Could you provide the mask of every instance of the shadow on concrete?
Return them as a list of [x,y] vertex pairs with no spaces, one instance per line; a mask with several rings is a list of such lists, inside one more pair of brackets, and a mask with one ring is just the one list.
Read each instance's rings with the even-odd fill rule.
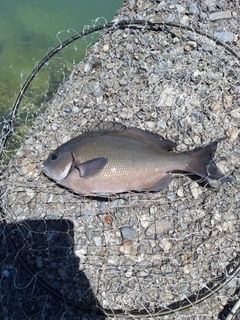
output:
[[19,320],[24,319],[72,319],[70,320],[79,319],[106,319],[92,290],[87,277],[84,271],[79,271],[79,259],[74,252],[74,226],[72,222],[68,220],[61,219],[59,220],[27,220],[16,223],[7,224],[2,222],[0,225],[0,243],[1,277],[0,292],[1,296],[0,305],[0,318],[3,319]]

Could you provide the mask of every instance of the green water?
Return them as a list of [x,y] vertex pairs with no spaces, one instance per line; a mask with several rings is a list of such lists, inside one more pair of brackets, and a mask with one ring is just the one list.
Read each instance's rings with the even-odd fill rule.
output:
[[[77,32],[81,32],[84,26],[88,25],[93,26],[96,18],[105,17],[99,20],[98,24],[104,23],[104,18],[108,23],[112,19],[117,9],[122,5],[123,0],[58,0],[23,0],[19,1],[15,0],[0,0],[0,97],[0,115],[2,119],[9,112],[22,84],[34,68],[51,49]],[[74,63],[78,63],[85,54],[85,47],[90,45],[94,39],[89,38],[84,41],[74,44],[62,52],[60,56],[53,59],[50,63],[49,71],[43,71],[49,80],[46,84],[49,88],[49,93],[42,85],[43,80],[36,78],[35,85],[35,92],[32,88],[31,95],[37,94],[39,102],[43,101],[41,95],[50,95],[54,91],[57,84],[63,80],[65,71],[68,72],[73,68]]]

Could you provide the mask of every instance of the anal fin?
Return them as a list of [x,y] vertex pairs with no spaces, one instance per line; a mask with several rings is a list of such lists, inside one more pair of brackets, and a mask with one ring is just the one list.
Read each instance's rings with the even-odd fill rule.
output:
[[167,174],[163,176],[160,180],[157,181],[151,189],[151,190],[156,191],[160,191],[164,189],[174,180],[176,176],[167,173]]

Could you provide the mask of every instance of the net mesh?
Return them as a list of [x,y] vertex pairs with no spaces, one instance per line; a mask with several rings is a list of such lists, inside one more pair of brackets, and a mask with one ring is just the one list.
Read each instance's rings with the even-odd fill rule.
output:
[[[131,23],[119,25],[116,21],[100,38],[66,81],[57,91],[47,108],[48,94],[55,82],[54,75],[64,80],[66,75],[62,59],[54,72],[50,63],[38,75],[29,87],[19,108],[11,136],[4,148],[1,182],[2,230],[1,260],[2,264],[1,289],[2,303],[0,312],[3,319],[102,319],[100,309],[105,309],[110,317],[120,314],[125,320],[135,316],[150,319],[154,317],[198,319],[210,319],[221,311],[224,305],[236,298],[238,283],[240,213],[239,170],[239,117],[239,60],[222,45],[195,31],[194,26],[189,30],[181,26],[158,25],[153,27],[147,23],[138,25]],[[42,163],[53,149],[80,133],[90,130],[94,125],[107,121],[114,121],[160,133],[178,144],[177,151],[191,150],[217,139],[228,137],[219,143],[215,158],[217,165],[230,181],[226,183],[214,182],[212,190],[200,186],[187,177],[179,174],[169,187],[158,193],[129,193],[109,196],[105,198],[79,196],[61,187],[42,174]],[[22,133],[28,133],[22,144],[12,158],[17,142],[22,141]],[[182,311],[186,306],[193,306],[188,311]],[[44,84],[44,89],[39,89],[39,82]]]

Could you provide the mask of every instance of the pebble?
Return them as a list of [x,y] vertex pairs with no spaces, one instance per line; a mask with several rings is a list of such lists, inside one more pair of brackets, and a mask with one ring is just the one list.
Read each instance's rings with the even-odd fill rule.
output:
[[192,3],[189,7],[189,13],[192,15],[194,15],[198,13],[199,11],[197,6],[196,3]]
[[70,105],[66,105],[66,107],[64,109],[65,112],[70,113],[72,110]]
[[128,276],[128,278],[132,277],[133,273],[132,269],[128,269],[125,274],[127,278]]
[[237,139],[239,135],[239,131],[240,132],[238,128],[236,127],[234,128],[230,128],[225,132],[227,136],[228,138],[229,136],[230,141],[233,141]]
[[82,111],[83,114],[85,114],[91,111],[92,110],[88,108],[84,108]]
[[189,270],[188,266],[184,266],[183,269],[183,273],[186,274],[190,274],[190,270]]
[[136,274],[138,275],[136,276],[145,277],[149,275],[149,272],[146,270],[142,270]]
[[184,49],[186,52],[192,51],[193,50],[197,48],[197,43],[193,41],[188,41],[185,46]]
[[56,124],[52,124],[51,126],[51,130],[54,131],[58,130],[59,126]]
[[151,221],[151,217],[148,215],[144,214],[143,213],[140,217],[141,224],[143,228],[147,228],[152,222]]
[[38,258],[37,256],[36,263],[38,268],[41,269],[43,267],[43,263],[42,258],[40,255]]
[[160,96],[159,103],[158,102],[159,107],[163,106],[170,107],[174,104],[177,94],[177,90],[173,89],[175,88],[167,87],[169,88],[164,89],[161,94]]
[[72,112],[76,114],[79,113],[79,107],[75,106],[72,107]]
[[18,216],[20,215],[21,212],[22,214],[23,208],[20,207],[19,206],[15,212],[15,215]]
[[119,84],[122,86],[126,86],[130,83],[129,82],[127,78],[123,78],[119,80]]
[[227,11],[222,11],[211,13],[209,16],[210,21],[215,21],[221,19],[227,19],[231,18],[231,11],[229,10]]
[[167,16],[166,21],[169,22],[173,22],[175,19],[175,15],[172,13],[171,13]]
[[234,38],[234,34],[232,32],[224,31],[218,32],[220,31],[216,31],[215,33],[214,31],[214,35],[215,37],[223,42],[228,43],[232,42]]
[[109,46],[107,43],[106,45],[104,45],[102,50],[105,54],[108,50],[109,52]]
[[109,203],[109,207],[112,208],[118,207],[124,204],[124,200],[122,199],[117,199],[115,200],[114,200]]
[[163,220],[159,220],[152,224],[147,228],[146,233],[147,236],[154,235],[159,235],[165,232],[167,232],[172,229],[173,229],[173,224],[171,222],[161,219]]
[[240,117],[240,107],[233,109],[230,113],[230,115],[234,118],[239,119]]
[[184,197],[184,192],[183,187],[180,187],[177,191],[178,198],[179,197],[181,198]]
[[163,60],[164,61],[160,61],[158,65],[156,67],[153,72],[157,74],[161,72],[167,68],[168,67],[168,63],[167,62]]
[[184,15],[181,20],[181,24],[183,24],[188,25],[189,23],[189,16],[188,15]]
[[184,7],[180,5],[177,4],[175,5],[178,13],[180,14],[184,12],[185,11],[185,7]]
[[122,227],[124,228],[121,228],[122,237],[126,239],[129,239],[134,238],[139,234],[134,230],[133,229],[126,227]]
[[201,193],[200,189],[197,184],[198,183],[193,183],[192,185],[191,183],[190,189],[194,199],[197,199],[198,198],[200,193]]
[[97,247],[101,247],[102,245],[102,238],[100,237],[93,237],[93,240],[95,244]]
[[172,246],[170,241],[168,239],[164,238],[162,238],[160,243],[159,245],[164,251],[168,251],[170,250]]
[[90,69],[90,65],[91,64],[87,63],[84,65],[84,69],[83,69],[85,73],[88,73],[89,72],[91,68]]
[[119,251],[127,255],[136,256],[138,252],[136,244],[135,244],[130,240],[126,240],[123,244],[122,246],[121,244]]
[[9,277],[9,271],[5,269],[5,270],[2,271],[2,275],[5,277]]
[[52,202],[54,198],[53,194],[49,194],[46,204],[47,202],[48,204]]
[[155,12],[159,12],[160,11],[167,5],[165,1],[161,1],[157,7],[156,9],[155,7]]

